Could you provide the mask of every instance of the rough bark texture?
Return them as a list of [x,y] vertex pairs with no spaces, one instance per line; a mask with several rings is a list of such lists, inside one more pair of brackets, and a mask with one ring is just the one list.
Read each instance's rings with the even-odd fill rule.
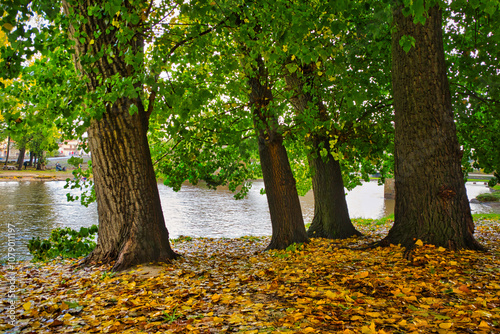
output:
[[[88,130],[89,142],[93,163],[93,172],[99,221],[98,243],[96,249],[84,260],[85,265],[100,262],[107,263],[115,262],[113,270],[122,270],[134,265],[143,263],[169,261],[177,256],[171,249],[163,215],[156,181],[147,140],[148,117],[140,98],[129,98],[125,96],[107,105],[105,113],[99,118],[92,120]],[[75,63],[80,72],[89,78],[88,90],[96,90],[100,84],[99,75],[104,80],[118,74],[124,78],[134,75],[134,68],[125,62],[123,57],[119,57],[119,50],[115,50],[112,63],[107,61],[106,56],[92,64],[93,68],[87,68],[78,61],[82,55],[117,45],[116,36],[112,32],[108,34],[104,33],[92,43],[81,43],[80,39],[75,38]],[[89,6],[103,7],[104,2],[92,1],[76,4],[63,1],[66,14],[72,11],[88,19],[88,23],[78,28],[93,37],[95,31],[105,32],[112,20],[87,15]],[[144,43],[138,33],[130,42],[128,46],[132,52],[142,52]],[[139,111],[130,116],[129,109],[132,104],[136,105]],[[74,36],[74,29],[70,28],[70,35]]]
[[[442,21],[440,9],[436,6],[429,10],[427,21],[424,26],[420,24],[414,25],[412,16],[404,17],[400,7],[394,10],[394,29],[392,45],[392,74],[395,114],[395,187],[396,193],[395,222],[384,242],[399,244],[411,250],[417,240],[451,249],[482,249],[473,236],[474,227],[461,168],[461,153],[457,139],[451,103],[444,56],[442,34]],[[402,35],[414,36],[416,45],[406,54],[399,44]]]
[[10,136],[8,136],[7,143],[7,150],[5,159],[6,159],[4,164],[6,167],[9,159],[10,151]]
[[[313,156],[309,157],[309,165],[312,171],[312,183],[314,195],[314,216],[311,224],[307,232],[309,237],[319,237],[335,239],[344,239],[349,237],[362,235],[354,226],[350,220],[342,176],[340,163],[330,154],[327,161],[322,158],[319,152],[320,150],[317,144],[314,144],[315,152]],[[316,142],[319,138],[313,138]],[[326,146],[329,140],[325,140]]]
[[19,156],[17,161],[18,169],[18,170],[22,170],[23,165],[24,161],[25,153],[26,149],[23,145],[23,147],[19,148]]
[[263,62],[259,61],[259,74],[249,80],[250,91],[249,98],[253,110],[254,122],[258,138],[260,159],[272,225],[272,240],[266,249],[286,249],[290,244],[308,242],[295,180],[289,162],[286,150],[283,144],[283,136],[279,133],[277,119],[269,109],[269,105],[272,100],[272,93],[267,83],[267,77]]
[[[309,164],[312,174],[312,182],[315,207],[313,220],[307,232],[309,237],[319,237],[335,239],[342,239],[362,235],[353,225],[350,219],[346,199],[340,164],[333,156],[330,152],[329,138],[327,136],[315,133],[310,133],[310,141],[314,150],[308,157]],[[297,113],[302,113],[307,112],[308,107],[311,103],[315,103],[313,96],[309,92],[305,92],[304,88],[306,77],[299,78],[296,73],[286,75],[287,89],[294,91],[291,101]],[[327,121],[327,117],[325,107],[321,101],[317,101],[317,118],[322,121]],[[327,149],[328,154],[325,160],[320,154],[322,148]],[[302,73],[309,72],[305,68]]]

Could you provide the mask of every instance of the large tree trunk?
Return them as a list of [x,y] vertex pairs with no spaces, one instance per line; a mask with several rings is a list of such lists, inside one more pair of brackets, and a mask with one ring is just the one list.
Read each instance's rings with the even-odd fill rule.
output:
[[289,162],[286,150],[283,144],[283,138],[278,129],[278,123],[275,115],[269,110],[272,99],[272,92],[267,83],[267,77],[263,62],[259,60],[259,74],[249,80],[249,84],[251,91],[249,95],[250,104],[252,107],[255,127],[258,138],[260,159],[266,193],[272,224],[272,240],[266,249],[285,249],[293,243],[299,243],[308,242],[295,180]]
[[23,165],[24,161],[25,153],[26,149],[25,146],[19,148],[19,154],[17,162],[18,168],[18,170],[22,170]]
[[[335,239],[343,239],[362,235],[352,224],[349,215],[341,169],[340,162],[332,156],[328,137],[311,131],[310,134],[310,139],[313,149],[308,158],[309,165],[312,175],[312,182],[314,197],[314,203],[315,207],[313,220],[307,232],[309,237],[319,237]],[[317,108],[315,118],[323,122],[328,122],[326,108],[321,101],[315,100],[309,89],[305,89],[307,77],[305,76],[299,77],[296,72],[286,76],[287,89],[292,90],[294,94],[291,101],[296,111],[299,113],[312,112],[308,107],[312,104],[316,104]],[[311,65],[303,66],[302,73],[315,73]],[[328,154],[324,159],[320,154],[323,148],[327,150]]]
[[[318,138],[313,138],[314,141],[313,146],[315,151],[309,158],[309,164],[312,174],[312,182],[314,197],[314,216],[311,224],[307,232],[309,237],[319,237],[335,239],[344,239],[349,237],[362,235],[353,225],[350,219],[345,194],[345,192],[340,163],[330,153],[327,157],[329,160],[325,161],[320,154],[320,148],[318,144]],[[328,147],[329,144],[327,139],[323,140],[324,147]]]
[[[122,270],[137,264],[170,260],[177,256],[170,247],[168,234],[163,215],[156,181],[147,140],[148,117],[140,97],[132,98],[121,96],[113,103],[107,104],[105,113],[92,121],[88,131],[93,163],[93,172],[99,221],[98,243],[96,249],[85,259],[84,263],[110,263],[115,261],[113,270]],[[127,49],[127,53],[141,54],[145,45],[140,31],[125,45],[118,41],[115,33],[109,30],[114,18],[88,16],[89,6],[103,7],[104,1],[89,1],[77,4],[63,1],[66,15],[72,11],[89,21],[79,29],[91,37],[99,31],[101,35],[90,43],[75,37],[75,63],[78,70],[89,78],[88,90],[94,91],[99,87],[100,83],[117,75],[124,78],[131,77],[140,70],[125,62],[124,56],[120,56],[120,49],[114,51],[112,62],[104,57],[89,65],[81,64],[79,60],[84,54],[95,54],[109,47]],[[131,11],[140,16],[140,9],[134,8],[128,3],[123,3]],[[129,110],[133,104],[138,107],[138,111],[130,115]],[[75,30],[70,26],[70,36],[74,36]],[[104,33],[108,27],[109,33]]]
[[[415,241],[419,239],[426,243],[451,249],[482,249],[473,236],[474,226],[467,197],[461,165],[461,153],[456,134],[445,64],[442,35],[442,22],[441,11],[437,5],[429,10],[425,25],[413,24],[413,17],[403,15],[401,7],[394,9],[394,28],[392,44],[392,79],[395,113],[395,187],[396,193],[395,222],[385,241],[394,244],[400,244],[410,250],[414,247]],[[415,37],[415,46],[406,54],[398,42],[403,35]]]

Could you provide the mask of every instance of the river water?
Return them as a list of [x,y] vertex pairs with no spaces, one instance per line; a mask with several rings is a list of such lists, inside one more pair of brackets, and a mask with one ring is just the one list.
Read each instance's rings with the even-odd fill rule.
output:
[[[167,228],[172,239],[182,235],[197,237],[226,237],[230,238],[248,235],[259,236],[271,234],[271,226],[266,197],[260,194],[260,189],[264,186],[262,181],[256,181],[246,198],[242,200],[235,200],[232,193],[226,189],[211,190],[201,185],[197,186],[186,185],[177,193],[161,184],[158,185]],[[66,202],[66,195],[70,190],[64,189],[65,181],[14,181],[0,183],[0,258],[6,258],[9,241],[7,232],[9,227],[15,228],[15,249],[17,259],[30,258],[26,245],[32,237],[48,238],[52,229],[66,226],[77,229],[99,223],[95,202],[87,208],[76,202]],[[394,200],[384,200],[383,186],[378,186],[376,180],[362,184],[347,194],[347,199],[350,216],[358,218],[381,218],[393,213]],[[311,222],[314,211],[314,204],[312,191],[300,199],[305,222]],[[500,213],[500,207],[486,204],[471,203],[472,213]],[[467,191],[470,200],[479,194],[490,190],[485,185],[467,182]]]

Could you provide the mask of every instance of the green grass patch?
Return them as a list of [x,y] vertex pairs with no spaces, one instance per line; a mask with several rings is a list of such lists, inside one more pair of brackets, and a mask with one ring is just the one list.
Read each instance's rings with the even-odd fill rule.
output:
[[486,214],[472,214],[474,221],[491,220],[495,220],[500,222],[500,214],[492,213],[490,213]]

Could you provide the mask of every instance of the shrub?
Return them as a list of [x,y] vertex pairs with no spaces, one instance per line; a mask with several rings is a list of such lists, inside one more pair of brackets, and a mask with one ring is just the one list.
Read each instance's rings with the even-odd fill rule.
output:
[[79,231],[74,230],[68,227],[66,228],[57,228],[52,231],[49,239],[32,238],[28,244],[28,248],[33,257],[33,261],[46,261],[57,257],[70,258],[75,258],[88,255],[96,246],[95,237],[98,231],[98,227],[95,224],[88,228],[81,227]]

